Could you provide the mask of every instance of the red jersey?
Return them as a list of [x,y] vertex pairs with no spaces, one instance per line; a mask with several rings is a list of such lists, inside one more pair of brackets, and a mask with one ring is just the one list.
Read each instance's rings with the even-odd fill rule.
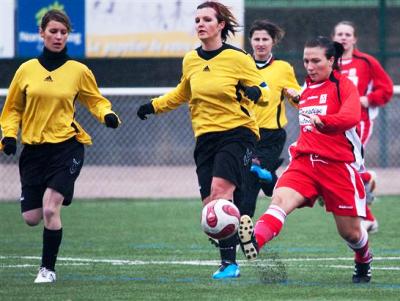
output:
[[384,70],[378,61],[373,57],[354,48],[352,59],[342,59],[340,67],[341,69],[341,74],[345,75],[355,84],[358,89],[360,96],[367,96],[370,106],[367,108],[362,107],[362,113],[361,120],[375,119],[378,113],[378,108],[376,107],[382,106],[389,102],[393,94],[393,83],[390,77]]
[[[334,71],[327,80],[317,83],[313,83],[308,79],[306,79],[307,86],[301,95],[299,103],[299,113],[300,133],[294,150],[296,155],[305,154],[311,154],[316,155],[322,158],[353,164],[355,168],[360,169],[363,163],[362,148],[361,142],[356,130],[356,125],[360,122],[361,110],[359,98],[359,94],[356,88],[350,80]],[[320,130],[311,125],[310,119],[301,114],[318,115],[325,127]]]

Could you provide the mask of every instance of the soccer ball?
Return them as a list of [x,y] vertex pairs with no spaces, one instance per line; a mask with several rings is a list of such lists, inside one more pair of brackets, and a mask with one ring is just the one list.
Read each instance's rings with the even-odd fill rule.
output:
[[230,237],[234,235],[237,231],[239,226],[240,220],[240,213],[237,207],[231,202],[227,200],[223,199],[218,199],[210,202],[203,208],[202,212],[201,221],[201,225],[203,230],[206,234],[212,238],[219,240],[225,239]]

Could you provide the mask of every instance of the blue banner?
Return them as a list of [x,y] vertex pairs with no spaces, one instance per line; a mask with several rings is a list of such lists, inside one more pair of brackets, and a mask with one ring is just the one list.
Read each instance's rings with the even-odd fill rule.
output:
[[85,14],[85,1],[79,0],[18,0],[17,19],[17,55],[20,57],[35,57],[39,55],[43,48],[43,41],[39,34],[39,28],[41,19],[46,12],[51,9],[58,9],[64,11],[70,18],[72,25],[72,31],[69,35],[67,44],[68,50],[68,55],[72,57],[84,57],[85,53],[85,22],[84,18]]

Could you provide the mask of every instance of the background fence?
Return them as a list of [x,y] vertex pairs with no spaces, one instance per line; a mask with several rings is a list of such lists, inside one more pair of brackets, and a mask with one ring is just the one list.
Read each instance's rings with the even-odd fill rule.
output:
[[[93,145],[86,148],[85,164],[76,186],[76,196],[85,198],[120,197],[199,197],[193,157],[194,141],[187,104],[172,112],[150,117],[144,122],[135,117],[138,106],[168,89],[149,89],[102,89],[103,93],[112,101],[114,110],[119,114],[123,122],[120,128],[112,130],[99,123],[82,107],[78,106],[77,119],[93,138]],[[400,193],[399,181],[400,173],[400,141],[398,137],[400,106],[400,90],[388,105],[382,109],[375,123],[374,132],[366,151],[366,162],[368,167],[376,170],[379,178],[378,194],[389,194]],[[17,155],[13,157],[0,156],[0,199],[17,199],[20,192],[18,169],[18,160],[21,149],[19,144]],[[298,134],[297,112],[289,107],[288,116],[290,121],[287,127],[288,139],[283,155],[285,159],[285,166],[288,162],[286,150],[288,145],[294,141]],[[0,99],[0,107],[2,107],[5,99],[4,92]]]
[[[87,148],[85,165],[76,185],[76,197],[199,197],[193,158],[194,140],[187,108],[183,106],[176,111],[141,121],[135,116],[138,106],[165,90],[151,87],[174,86],[178,83],[181,71],[181,58],[132,58],[81,59],[95,74],[98,84],[103,87],[143,87],[135,89],[105,89],[104,93],[113,103],[114,108],[119,114],[123,122],[121,128],[114,130],[108,129],[99,123],[83,109],[78,107],[77,118],[92,136],[95,145]],[[361,50],[377,56],[396,84],[400,85],[400,36],[398,32],[400,27],[400,0],[245,0],[245,12],[243,30],[247,36],[251,24],[254,20],[267,18],[284,28],[287,35],[274,51],[275,56],[289,61],[295,68],[299,82],[303,81],[305,73],[302,63],[302,54],[305,41],[318,35],[329,36],[334,25],[341,20],[351,20],[357,25],[358,39],[358,46]],[[366,150],[366,164],[378,172],[378,194],[400,194],[400,142],[398,138],[400,107],[400,92],[397,87],[397,93],[389,104],[380,112],[375,124],[374,133]],[[17,164],[21,146],[16,157],[7,157],[0,154],[0,199],[18,199],[20,188]],[[7,88],[15,72],[25,58],[0,59],[0,87]],[[288,144],[294,141],[298,132],[297,113],[289,108]],[[3,106],[5,95],[5,89],[0,96],[0,109]],[[249,39],[245,39],[245,49],[250,51]],[[129,2],[135,5],[135,0],[123,0]],[[122,0],[110,2],[121,3]],[[286,149],[284,154],[287,163]]]

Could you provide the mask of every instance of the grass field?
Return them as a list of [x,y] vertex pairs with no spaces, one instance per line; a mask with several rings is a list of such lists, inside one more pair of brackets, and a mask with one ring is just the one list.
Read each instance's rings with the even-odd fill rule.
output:
[[[201,209],[199,200],[99,200],[87,201],[75,200],[71,207],[63,209],[63,220],[64,236],[57,266],[58,281],[54,284],[34,285],[33,281],[40,263],[42,227],[29,228],[21,220],[18,203],[0,203],[0,300],[232,300],[400,300],[400,197],[380,197],[373,208],[380,222],[380,232],[369,236],[375,257],[373,264],[373,280],[370,284],[355,285],[350,282],[353,266],[352,254],[336,233],[332,217],[320,207],[295,211],[288,219],[280,236],[263,250],[258,261],[254,263],[245,262],[243,254],[238,254],[242,277],[234,280],[216,281],[211,279],[211,275],[218,267],[218,251],[208,243],[206,236],[200,231],[199,218]],[[259,199],[257,217],[266,207],[269,199]]]

